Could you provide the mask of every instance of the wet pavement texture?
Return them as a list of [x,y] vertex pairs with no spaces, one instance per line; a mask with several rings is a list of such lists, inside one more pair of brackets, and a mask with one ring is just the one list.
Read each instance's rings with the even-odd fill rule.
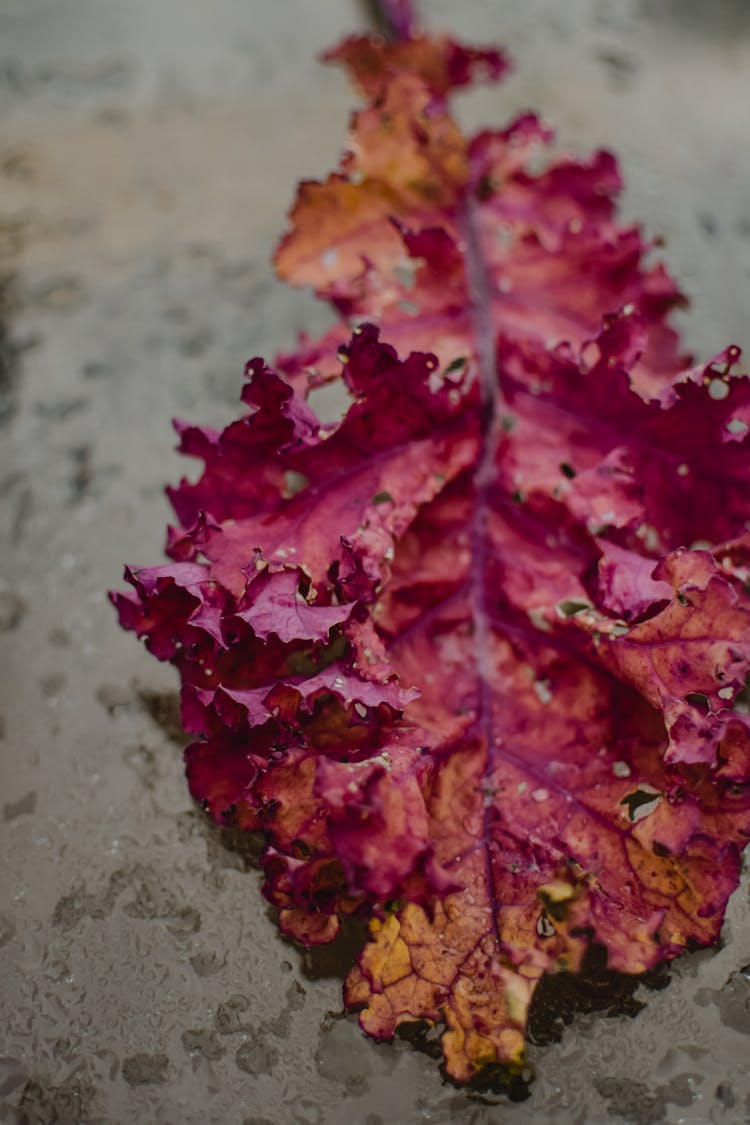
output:
[[[191,804],[182,773],[175,676],[118,629],[104,591],[119,584],[122,564],[158,562],[169,512],[161,488],[184,470],[173,451],[172,416],[220,425],[236,412],[245,358],[290,346],[300,329],[320,330],[329,317],[310,297],[277,284],[268,261],[299,178],[324,175],[337,161],[353,100],[341,76],[316,64],[317,52],[365,22],[365,8],[351,0],[56,0],[0,0],[0,628],[2,639],[0,878],[0,1122],[22,1125],[60,1122],[280,1125],[657,1123],[741,1123],[750,1120],[750,924],[747,879],[732,900],[720,949],[691,955],[637,988],[601,974],[544,987],[532,1022],[529,1060],[537,1079],[506,1094],[453,1088],[440,1075],[431,1034],[374,1044],[342,1013],[341,979],[352,956],[353,941],[308,954],[281,939],[262,897],[253,842],[215,830]],[[688,345],[704,359],[731,342],[750,347],[750,146],[750,18],[745,0],[468,0],[423,2],[427,24],[510,47],[517,70],[503,86],[466,97],[461,112],[468,123],[500,124],[531,106],[558,128],[559,143],[582,154],[603,144],[620,154],[627,183],[623,213],[667,240],[666,259],[694,303],[684,321]]]

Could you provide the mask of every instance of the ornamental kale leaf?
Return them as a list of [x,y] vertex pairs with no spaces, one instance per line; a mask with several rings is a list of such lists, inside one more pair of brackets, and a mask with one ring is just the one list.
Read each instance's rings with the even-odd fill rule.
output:
[[[265,890],[285,932],[308,944],[330,941],[348,915],[367,920],[370,936],[346,982],[345,998],[373,1037],[389,1037],[403,1020],[441,1023],[447,1072],[464,1082],[489,1063],[521,1067],[528,1007],[542,975],[579,969],[592,942],[606,948],[610,968],[635,974],[717,937],[750,832],[750,723],[743,694],[750,664],[750,380],[736,371],[738,348],[689,369],[667,315],[683,299],[663,267],[644,264],[649,249],[638,228],[618,226],[614,202],[621,183],[613,156],[550,158],[543,171],[530,171],[530,159],[551,137],[533,116],[466,139],[449,111],[450,90],[506,71],[504,55],[417,34],[406,18],[399,39],[350,38],[328,56],[347,67],[364,96],[341,167],[323,183],[303,182],[275,263],[284,280],[312,287],[340,313],[340,325],[268,366],[258,358],[247,363],[242,415],[221,433],[179,423],[182,452],[203,461],[202,475],[169,491],[178,522],[168,534],[169,565],[125,571],[133,590],[113,595],[122,623],[180,671],[189,789],[218,822],[264,833]],[[321,423],[307,400],[312,389],[336,381],[348,405],[339,423]]]

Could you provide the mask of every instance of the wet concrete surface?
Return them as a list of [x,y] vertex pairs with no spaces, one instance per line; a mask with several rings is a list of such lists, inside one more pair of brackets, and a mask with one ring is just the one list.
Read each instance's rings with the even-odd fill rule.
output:
[[[171,416],[221,425],[235,412],[245,358],[290,346],[299,330],[327,324],[326,310],[275,282],[268,261],[298,178],[324,174],[338,158],[352,101],[341,77],[315,63],[316,52],[363,23],[363,9],[350,0],[214,0],[0,0],[0,506],[2,642],[0,877],[0,1122],[330,1125],[653,1122],[738,1124],[750,1120],[750,931],[747,880],[732,900],[721,948],[685,957],[668,974],[634,990],[601,978],[543,995],[529,1052],[537,1080],[509,1096],[447,1085],[439,1073],[430,1036],[375,1045],[342,1013],[340,988],[351,947],[305,954],[280,938],[261,895],[252,843],[220,834],[192,807],[182,774],[174,676],[118,630],[104,591],[119,583],[122,564],[158,561],[168,512],[161,487],[184,471],[172,450]],[[750,21],[740,0],[518,0],[423,4],[429,25],[508,44],[517,72],[503,87],[467,98],[465,119],[497,124],[530,105],[558,128],[561,144],[583,153],[602,143],[621,154],[627,181],[624,212],[667,239],[666,257],[694,303],[685,327],[689,345],[704,358],[731,341],[750,348],[750,163],[746,108],[750,101]]]

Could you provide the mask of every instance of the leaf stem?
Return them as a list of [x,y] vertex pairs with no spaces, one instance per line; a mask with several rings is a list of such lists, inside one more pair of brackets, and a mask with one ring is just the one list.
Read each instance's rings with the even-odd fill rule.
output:
[[[473,638],[478,680],[477,716],[479,728],[485,740],[487,757],[484,773],[485,783],[492,779],[498,742],[494,729],[491,607],[488,602],[487,569],[489,562],[489,531],[488,520],[492,491],[496,475],[496,462],[500,433],[499,420],[502,401],[497,372],[495,336],[491,304],[491,283],[481,249],[473,201],[467,193],[463,206],[460,223],[476,351],[480,397],[481,448],[475,479],[475,499],[471,533],[471,565],[469,577],[471,587]],[[499,949],[502,945],[490,853],[486,847],[487,884],[495,936]],[[491,839],[492,805],[485,803],[484,812],[483,841]]]
[[388,38],[395,41],[402,41],[410,39],[415,33],[418,21],[414,0],[366,0],[366,5],[379,30]]

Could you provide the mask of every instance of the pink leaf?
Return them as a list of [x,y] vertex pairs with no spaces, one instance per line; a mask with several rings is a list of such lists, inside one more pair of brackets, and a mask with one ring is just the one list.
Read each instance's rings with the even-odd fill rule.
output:
[[[180,670],[184,724],[199,738],[186,752],[189,787],[216,820],[265,833],[265,894],[279,908],[281,928],[305,943],[329,941],[348,915],[366,919],[370,935],[344,992],[368,1033],[388,1038],[403,1020],[441,1021],[447,1070],[463,1082],[492,1062],[521,1068],[528,1006],[543,974],[577,970],[592,941],[605,947],[610,967],[633,974],[716,938],[750,833],[750,722],[744,700],[750,664],[750,447],[750,382],[736,370],[738,348],[686,372],[667,314],[682,298],[662,267],[645,267],[642,235],[616,223],[617,166],[608,153],[529,166],[550,135],[531,115],[467,141],[447,109],[449,89],[503,72],[504,56],[406,33],[400,43],[350,39],[335,51],[371,101],[355,117],[350,151],[325,184],[303,183],[276,260],[282,277],[315,287],[346,323],[269,367],[253,359],[242,398],[249,410],[221,433],[180,424],[181,449],[204,462],[200,477],[170,492],[179,524],[169,532],[170,566],[125,572],[133,592],[113,595],[122,624]],[[337,378],[350,403],[340,423],[321,426],[305,398],[309,389]]]

